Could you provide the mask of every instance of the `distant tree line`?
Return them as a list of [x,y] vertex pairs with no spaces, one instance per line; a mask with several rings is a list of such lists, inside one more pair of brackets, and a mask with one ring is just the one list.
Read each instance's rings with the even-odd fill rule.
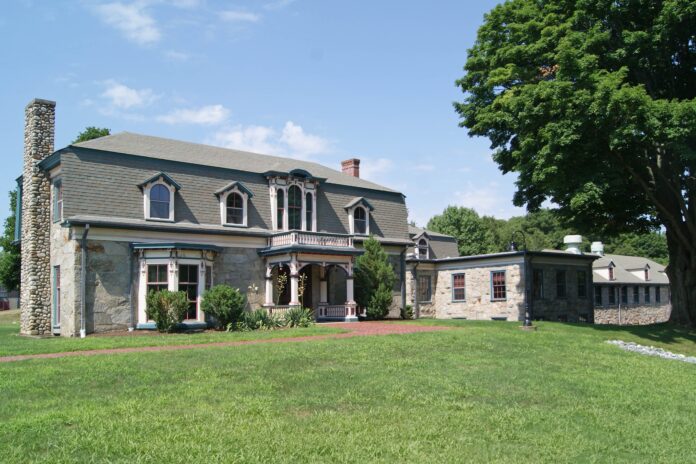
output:
[[[567,235],[576,234],[575,230],[564,224],[562,219],[553,209],[543,209],[505,220],[489,216],[481,216],[473,209],[462,207],[448,206],[442,213],[431,218],[428,222],[426,228],[433,231],[457,237],[460,255],[473,255],[499,252],[508,250],[514,234],[514,238],[519,248],[536,251],[546,249],[564,249],[563,238]],[[644,256],[666,265],[668,261],[668,252],[666,238],[662,232],[657,230],[643,233],[625,233],[610,237],[594,236],[583,236],[583,251],[590,251],[590,242],[595,241],[603,241],[606,253]]]

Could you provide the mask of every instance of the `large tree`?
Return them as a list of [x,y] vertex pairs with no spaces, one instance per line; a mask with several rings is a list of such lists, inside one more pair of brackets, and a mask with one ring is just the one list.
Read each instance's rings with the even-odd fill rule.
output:
[[519,173],[514,203],[534,211],[548,199],[559,205],[560,212],[582,231],[606,234],[644,231],[661,225],[665,229],[669,252],[668,272],[672,296],[672,320],[692,326],[696,323],[696,3],[692,0],[511,0],[495,8],[486,15],[474,45],[468,52],[464,77],[457,81],[465,95],[455,106],[470,134],[489,138],[501,171]]
[[442,213],[431,218],[426,227],[427,229],[455,237],[457,240],[460,255],[474,255],[487,253],[494,250],[490,250],[493,239],[487,232],[489,230],[482,219],[475,210],[464,207],[448,206]]
[[21,253],[19,245],[14,241],[15,237],[16,215],[16,206],[17,196],[16,191],[9,191],[10,203],[10,214],[5,221],[3,234],[0,238],[0,246],[4,250],[0,256],[0,284],[8,291],[19,289],[21,270]]
[[75,140],[73,140],[72,144],[83,142],[94,139],[110,135],[110,129],[106,128],[100,128],[92,126],[88,126],[83,131],[79,133]]

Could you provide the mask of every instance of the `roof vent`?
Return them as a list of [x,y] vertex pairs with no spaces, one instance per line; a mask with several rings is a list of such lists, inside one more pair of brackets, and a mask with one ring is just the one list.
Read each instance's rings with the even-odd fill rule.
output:
[[570,253],[581,254],[580,247],[582,243],[582,235],[568,235],[564,237],[563,241],[566,246],[566,251]]
[[602,242],[600,241],[595,241],[597,242],[592,242],[591,247],[591,252],[600,256],[604,256],[604,246]]

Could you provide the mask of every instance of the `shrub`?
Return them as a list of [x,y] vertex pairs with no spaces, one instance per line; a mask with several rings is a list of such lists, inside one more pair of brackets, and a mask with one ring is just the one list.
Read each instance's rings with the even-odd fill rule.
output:
[[401,308],[400,315],[402,319],[413,319],[414,317],[413,308],[412,306],[408,304]]
[[215,319],[216,328],[221,329],[226,327],[230,324],[234,324],[238,322],[244,311],[246,304],[246,298],[239,290],[223,284],[213,286],[210,290],[205,291],[203,295],[202,310]]
[[161,332],[172,332],[176,330],[177,325],[183,321],[189,306],[189,302],[185,292],[174,292],[166,290],[160,291],[151,291],[146,298],[146,313],[148,318],[155,321],[157,329]]
[[381,319],[387,316],[392,302],[392,290],[396,277],[387,255],[378,241],[371,237],[363,242],[365,253],[357,258],[355,271],[356,301],[361,308],[366,308],[368,319]]
[[381,282],[377,289],[372,294],[367,306],[366,311],[368,319],[383,319],[388,315],[393,298],[391,287],[387,287]]
[[298,306],[289,309],[285,314],[285,325],[288,327],[308,327],[314,325],[314,315],[311,309]]
[[237,323],[228,325],[228,331],[236,331],[272,330],[283,326],[283,321],[279,316],[268,314],[267,310],[260,308],[255,310],[244,312]]

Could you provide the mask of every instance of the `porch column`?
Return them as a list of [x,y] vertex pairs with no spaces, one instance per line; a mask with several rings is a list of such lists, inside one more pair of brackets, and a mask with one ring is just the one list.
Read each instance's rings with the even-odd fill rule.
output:
[[323,265],[320,269],[320,304],[328,304],[328,285],[327,280],[326,269]]
[[352,274],[346,278],[346,295],[347,303],[350,304],[355,304],[354,297],[354,282]]
[[292,306],[300,306],[299,297],[299,265],[294,257],[290,264],[290,284],[291,295],[289,305]]
[[265,285],[265,306],[273,306],[274,302],[273,301],[273,291],[272,270],[272,266],[268,265],[266,266]]

